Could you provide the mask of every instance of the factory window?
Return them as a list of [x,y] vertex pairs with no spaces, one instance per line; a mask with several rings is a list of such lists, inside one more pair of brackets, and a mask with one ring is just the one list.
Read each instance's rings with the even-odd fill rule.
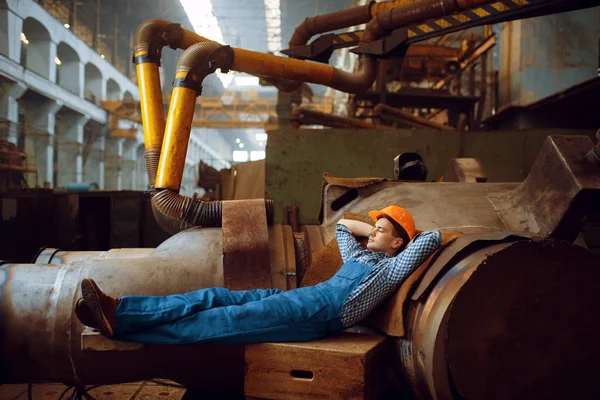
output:
[[8,10],[8,6],[5,0],[0,0],[0,53],[8,57],[8,44],[9,40],[8,23],[8,16],[9,12]]
[[110,78],[107,82],[107,100],[116,101],[120,100],[121,98],[121,90],[118,84],[115,80],[111,79]]
[[80,60],[78,55],[74,49],[62,41],[57,47],[57,55],[54,61],[56,64],[56,83],[60,86],[77,95],[80,96]]
[[30,70],[42,76],[47,79],[50,79],[50,61],[54,62],[54,60],[50,60],[51,39],[48,30],[38,21],[32,18],[28,18],[23,21],[23,26],[21,36],[21,64]]
[[236,162],[244,162],[248,161],[248,152],[246,151],[233,151],[233,161]]
[[265,151],[251,151],[250,156],[250,160],[252,161],[261,160],[265,158]]
[[102,80],[102,75],[100,71],[96,66],[91,63],[87,63],[85,67],[85,91],[84,95],[85,99],[91,102],[99,105],[100,100],[102,96],[103,83]]

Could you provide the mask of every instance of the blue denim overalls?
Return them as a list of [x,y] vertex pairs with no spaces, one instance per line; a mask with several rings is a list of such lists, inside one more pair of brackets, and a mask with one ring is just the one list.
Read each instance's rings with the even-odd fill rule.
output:
[[359,285],[372,269],[373,264],[363,264],[351,259],[330,279],[315,286],[304,287],[289,291],[274,289],[258,289],[246,291],[230,291],[224,288],[207,288],[184,294],[167,296],[128,296],[121,298],[117,309],[114,339],[149,344],[244,344],[264,342],[303,341],[313,341],[344,330],[340,317],[344,303],[351,291]]

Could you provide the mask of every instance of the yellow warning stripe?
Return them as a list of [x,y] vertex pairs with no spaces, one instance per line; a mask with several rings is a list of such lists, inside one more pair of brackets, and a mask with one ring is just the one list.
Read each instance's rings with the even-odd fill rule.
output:
[[485,17],[490,15],[490,13],[484,9],[482,8],[478,8],[471,11],[479,17]]
[[457,20],[462,23],[470,21],[470,18],[466,16],[463,14],[454,14],[456,15],[451,15],[451,17]]
[[440,19],[433,22],[441,28],[447,28],[453,26],[449,22],[443,19]]
[[491,8],[492,7],[498,11],[501,12],[505,11],[509,9],[506,5],[500,2],[496,2],[496,3],[491,4]]
[[520,6],[526,5],[530,3],[529,2],[528,0],[512,0],[512,2]]
[[434,29],[428,25],[426,24],[421,24],[416,27],[425,33],[428,33],[433,31]]

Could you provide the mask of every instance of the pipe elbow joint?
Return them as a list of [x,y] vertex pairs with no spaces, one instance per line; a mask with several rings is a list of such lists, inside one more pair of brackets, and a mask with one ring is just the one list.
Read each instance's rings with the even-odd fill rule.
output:
[[179,24],[174,24],[169,21],[160,19],[150,19],[141,23],[137,28],[134,34],[133,42],[134,48],[133,52],[134,54],[133,63],[148,62],[154,62],[160,64],[161,52],[163,47],[167,45],[174,49],[180,47],[183,36],[183,30]]
[[369,56],[362,56],[359,60],[358,72],[354,73],[351,73],[336,69],[329,86],[335,89],[348,93],[360,93],[370,89],[377,76],[377,62],[376,58]]
[[[163,189],[157,191],[152,197],[151,202],[152,210],[155,218],[160,227],[168,233],[174,234],[193,227],[218,227],[222,226],[222,209],[223,201],[218,200],[210,201],[198,200],[195,193],[192,197],[185,196],[169,189]],[[265,205],[267,224],[269,225],[273,224],[274,209],[274,205],[273,201],[269,199],[265,199]]]
[[222,201],[204,201],[196,199],[196,197],[187,197],[169,189],[161,189],[152,196],[151,203],[153,213],[156,220],[160,227],[168,233],[175,234],[179,232],[196,226],[213,227],[221,225],[221,221]]
[[215,42],[201,42],[193,45],[183,52],[176,65],[176,77],[174,87],[185,87],[196,90],[200,95],[202,91],[202,83],[205,77],[219,69],[224,73],[229,72],[234,60],[234,54],[233,49],[229,46],[225,46]]

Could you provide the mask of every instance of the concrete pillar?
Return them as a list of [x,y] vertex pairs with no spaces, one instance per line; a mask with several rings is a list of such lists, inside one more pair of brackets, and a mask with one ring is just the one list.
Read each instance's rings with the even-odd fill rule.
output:
[[136,154],[137,152],[136,159],[136,190],[148,190],[148,179],[145,161],[145,151],[144,144],[140,143],[137,147]]
[[20,62],[21,50],[21,44],[20,35],[22,31],[23,20],[9,9],[2,9],[0,12],[0,35],[6,35],[6,39],[5,44],[0,52],[12,60],[18,63]]
[[48,99],[39,99],[33,100],[31,99],[24,102],[26,131],[24,137],[24,147],[30,164],[34,159],[38,172],[37,183],[32,174],[28,174],[28,184],[32,187],[36,185],[54,187],[54,164],[55,118],[56,114],[62,106],[60,102]]
[[105,150],[105,132],[100,132],[96,133],[92,132],[92,138],[88,139],[90,141],[84,145],[88,147],[84,152],[85,156],[83,168],[84,174],[84,182],[96,183],[100,189],[104,189],[104,183],[105,164],[104,160]]
[[82,98],[84,98],[85,94],[85,65],[83,62],[79,62],[78,66],[79,80],[79,91],[78,96]]
[[125,139],[119,138],[107,137],[105,145],[104,167],[105,173],[105,190],[122,190],[123,185],[122,182],[122,166],[123,146]]
[[56,73],[57,66],[55,60],[55,59],[57,55],[57,45],[54,41],[50,41],[49,58],[49,78],[48,78],[51,82],[56,83],[57,74]]
[[83,150],[84,128],[90,117],[71,111],[58,113],[59,117],[56,128],[57,146],[55,154],[57,155],[56,165],[57,166],[55,187],[66,187],[67,184],[75,182],[80,183],[83,181]]
[[125,139],[123,143],[123,152],[121,165],[122,165],[121,175],[122,177],[122,190],[135,190],[136,174],[136,159],[137,155],[136,153],[137,139]]
[[0,119],[9,121],[7,130],[2,132],[2,136],[0,139],[9,141],[14,144],[18,144],[18,136],[17,125],[19,122],[19,108],[18,99],[27,91],[27,87],[22,83],[9,82],[0,84]]

